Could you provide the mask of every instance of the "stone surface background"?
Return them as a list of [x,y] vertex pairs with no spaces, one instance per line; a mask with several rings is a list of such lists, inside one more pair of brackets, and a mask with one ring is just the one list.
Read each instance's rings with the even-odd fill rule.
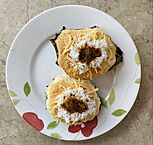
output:
[[130,112],[124,120],[120,124],[110,131],[102,136],[90,140],[78,142],[74,142],[73,145],[141,145],[152,145],[152,124],[153,112],[152,108],[153,88],[153,44],[153,10],[153,0],[82,0],[84,1],[78,0],[0,0],[0,145],[67,145],[71,145],[73,142],[67,142],[53,139],[48,137],[41,134],[35,130],[24,121],[20,117],[14,108],[9,98],[6,87],[5,78],[5,67],[7,55],[11,44],[14,38],[17,33],[26,22],[41,12],[47,9],[57,6],[67,4],[81,4],[91,6],[99,9],[109,14],[119,21],[126,29],[128,31],[135,42],[140,54],[142,66],[142,81],[140,91],[137,99],[135,104]]

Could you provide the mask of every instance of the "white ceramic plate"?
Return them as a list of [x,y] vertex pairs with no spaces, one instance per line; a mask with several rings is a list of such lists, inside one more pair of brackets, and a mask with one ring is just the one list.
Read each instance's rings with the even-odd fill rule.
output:
[[[83,140],[95,137],[103,134],[117,125],[128,113],[134,103],[139,90],[141,75],[141,69],[139,56],[136,48],[131,38],[125,29],[115,20],[110,16],[96,9],[89,7],[77,5],[65,5],[67,6],[62,6],[51,9],[44,12],[35,17],[24,26],[15,38],[10,49],[7,61],[6,72],[6,80],[9,94],[14,105],[19,114],[32,126],[44,134],[52,137],[64,140]],[[70,127],[63,123],[57,123],[55,119],[51,117],[45,107],[45,102],[44,95],[47,84],[51,82],[56,76],[64,73],[62,69],[55,64],[56,58],[56,54],[54,48],[49,41],[48,38],[49,37],[57,32],[64,26],[68,28],[86,28],[94,25],[101,26],[105,32],[109,34],[114,42],[121,48],[124,54],[124,62],[117,67],[116,73],[112,71],[108,72],[106,75],[95,78],[93,82],[96,86],[100,88],[99,95],[103,103],[99,115],[92,121],[85,124],[85,128],[81,128],[81,126],[76,126]],[[115,82],[113,85],[114,78],[115,77]]]

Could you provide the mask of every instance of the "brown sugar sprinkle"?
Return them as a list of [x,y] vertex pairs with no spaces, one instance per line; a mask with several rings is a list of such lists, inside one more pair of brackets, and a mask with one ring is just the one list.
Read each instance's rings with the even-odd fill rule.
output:
[[79,53],[79,60],[81,63],[85,63],[88,64],[92,61],[97,57],[100,57],[101,55],[101,49],[99,48],[97,49],[93,47],[87,46],[80,48]]
[[76,113],[76,112],[80,113],[85,112],[88,108],[86,104],[81,100],[79,100],[72,96],[69,97],[65,100],[63,104],[60,105],[67,111],[72,114],[72,113]]

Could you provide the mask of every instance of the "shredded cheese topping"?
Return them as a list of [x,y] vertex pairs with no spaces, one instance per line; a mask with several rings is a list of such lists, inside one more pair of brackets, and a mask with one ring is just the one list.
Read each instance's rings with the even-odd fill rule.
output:
[[[58,117],[63,119],[67,122],[66,123],[72,122],[76,122],[85,118],[90,114],[91,115],[95,113],[96,112],[96,108],[94,100],[91,99],[89,94],[85,92],[85,91],[82,87],[78,87],[80,88],[70,89],[71,88],[66,89],[63,93],[58,95],[57,98],[58,113]],[[61,104],[65,101],[63,100],[67,99],[65,98],[70,96],[70,94],[75,95],[76,98],[81,100],[87,104],[88,108],[85,112],[80,113],[76,112],[71,114],[65,110],[65,109],[61,107]],[[98,90],[96,89],[92,91]]]
[[[70,50],[69,56],[77,63],[73,64],[72,63],[72,67],[74,67],[79,70],[79,74],[82,74],[86,72],[91,68],[92,68],[96,69],[98,66],[99,68],[103,61],[103,60],[107,58],[107,48],[108,46],[106,41],[105,38],[96,40],[97,39],[91,40],[86,36],[79,39],[78,39],[76,43],[74,43]],[[93,61],[92,60],[88,66],[86,63],[83,63],[79,62],[79,48],[83,47],[83,46],[87,45],[91,47],[94,47],[96,49],[100,48],[101,50],[101,55],[100,57],[96,57]]]
[[100,89],[97,88],[89,92],[86,93],[91,94],[96,92]]

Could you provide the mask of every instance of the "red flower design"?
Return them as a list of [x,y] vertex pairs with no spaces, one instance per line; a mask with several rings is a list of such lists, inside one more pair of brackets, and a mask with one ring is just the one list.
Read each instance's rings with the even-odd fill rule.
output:
[[40,131],[44,128],[44,124],[42,120],[38,118],[38,117],[35,113],[31,112],[27,112],[23,114],[23,117],[25,120],[27,122],[33,127],[39,131]]
[[82,134],[86,137],[89,137],[92,133],[94,128],[97,126],[98,122],[97,115],[93,120],[89,121],[86,122],[80,125],[73,125],[68,127],[68,131],[72,133],[75,133],[81,130]]

